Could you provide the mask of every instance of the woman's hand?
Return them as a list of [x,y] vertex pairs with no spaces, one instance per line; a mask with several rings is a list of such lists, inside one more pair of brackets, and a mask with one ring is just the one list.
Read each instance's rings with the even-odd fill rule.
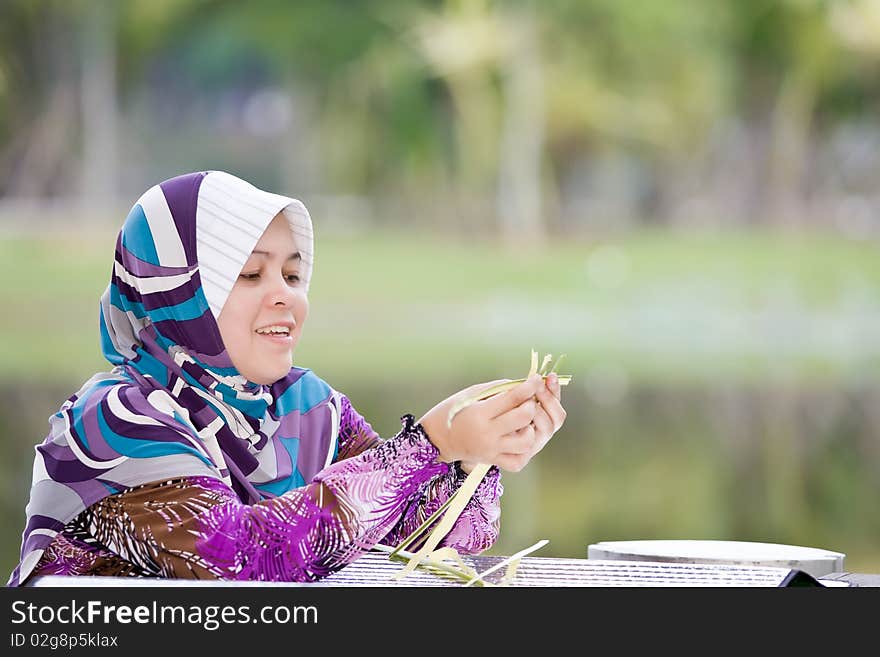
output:
[[448,412],[460,399],[472,396],[487,388],[511,379],[503,379],[475,385],[458,392],[435,406],[419,420],[431,440],[440,452],[440,460],[445,462],[460,461],[467,472],[477,463],[494,464],[506,470],[519,471],[539,452],[564,421],[565,413],[559,402],[560,387],[555,376],[545,385],[541,376],[533,375],[524,382],[506,392],[472,404],[456,414],[451,427],[447,427]]
[[539,406],[533,421],[535,438],[532,452],[522,455],[524,459],[520,468],[524,467],[547,443],[550,439],[562,426],[565,420],[567,413],[561,404],[561,387],[556,373],[551,373],[546,380],[546,385],[541,386],[536,396]]

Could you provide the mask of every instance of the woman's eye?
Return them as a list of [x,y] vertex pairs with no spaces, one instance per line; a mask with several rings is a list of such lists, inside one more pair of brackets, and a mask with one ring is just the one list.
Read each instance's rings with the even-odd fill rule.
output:
[[[259,280],[261,276],[259,272],[254,273],[241,273],[239,276],[240,279],[246,281],[254,282]],[[286,281],[290,284],[298,284],[301,280],[299,274],[285,274],[284,277]]]

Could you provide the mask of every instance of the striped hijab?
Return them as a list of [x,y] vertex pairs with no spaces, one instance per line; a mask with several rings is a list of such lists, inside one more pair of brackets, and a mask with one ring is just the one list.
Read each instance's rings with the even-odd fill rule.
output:
[[302,276],[308,290],[313,262],[312,222],[304,205],[294,199],[265,192],[230,174],[214,171],[182,175],[150,188],[133,206],[117,238],[111,281],[100,301],[101,350],[114,369],[94,375],[50,417],[50,433],[37,448],[19,565],[10,577],[10,586],[23,582],[57,533],[74,517],[104,497],[141,484],[192,475],[212,476],[229,484],[246,504],[273,497],[304,484],[334,459],[339,425],[338,394],[308,369],[293,367],[285,377],[268,386],[250,382],[238,373],[225,350],[216,321],[234,283],[257,241],[275,216],[283,211],[302,257]]

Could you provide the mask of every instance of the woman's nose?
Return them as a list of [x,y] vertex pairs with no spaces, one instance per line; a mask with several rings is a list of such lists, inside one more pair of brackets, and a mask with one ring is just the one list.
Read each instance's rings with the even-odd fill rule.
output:
[[287,306],[292,304],[296,293],[283,276],[273,278],[272,286],[268,293],[270,305],[278,305]]

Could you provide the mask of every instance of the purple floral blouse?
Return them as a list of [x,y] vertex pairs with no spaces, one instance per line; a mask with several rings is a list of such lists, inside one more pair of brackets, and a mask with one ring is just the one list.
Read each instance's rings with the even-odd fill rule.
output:
[[[338,453],[335,461],[306,485],[248,506],[224,481],[208,477],[182,477],[138,486],[105,498],[83,511],[58,534],[43,555],[30,577],[49,574],[310,582],[318,580],[344,567],[377,544],[398,545],[459,488],[466,475],[458,466],[437,462],[438,451],[411,415],[404,415],[401,432],[389,439],[381,439],[343,394]],[[442,544],[473,555],[491,547],[498,535],[502,489],[498,467],[492,467]],[[418,550],[419,542],[408,549]]]

